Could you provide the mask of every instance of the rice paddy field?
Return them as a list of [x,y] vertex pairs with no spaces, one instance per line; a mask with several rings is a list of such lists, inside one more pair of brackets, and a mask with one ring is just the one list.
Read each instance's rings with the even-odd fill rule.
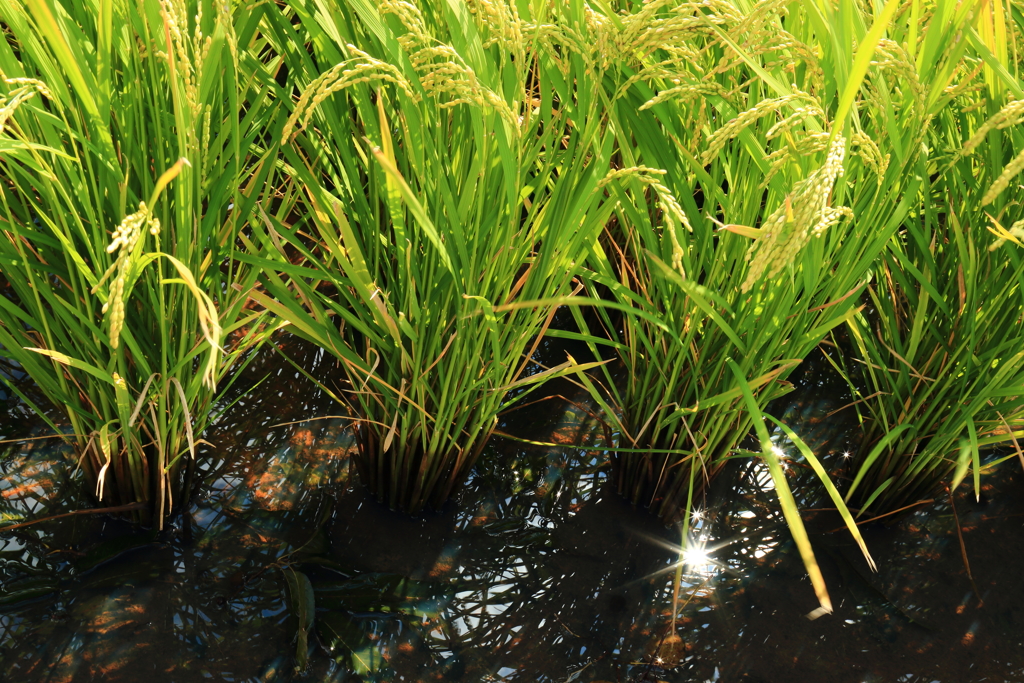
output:
[[1024,554],[1024,211],[1024,92],[1019,72],[1024,9],[1011,1],[653,0],[254,0],[0,0],[0,667],[9,681],[400,681],[977,683],[1024,681],[1024,600],[1015,570]]

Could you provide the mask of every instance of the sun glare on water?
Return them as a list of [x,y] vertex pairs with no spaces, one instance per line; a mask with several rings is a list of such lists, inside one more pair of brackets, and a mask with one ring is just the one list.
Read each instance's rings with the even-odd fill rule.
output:
[[703,547],[691,547],[683,551],[683,558],[684,564],[692,568],[703,567],[710,563],[711,559]]

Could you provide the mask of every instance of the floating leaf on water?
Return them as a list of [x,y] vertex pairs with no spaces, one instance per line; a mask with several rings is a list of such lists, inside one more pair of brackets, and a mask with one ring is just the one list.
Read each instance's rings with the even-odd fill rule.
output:
[[292,612],[297,617],[299,624],[297,634],[296,657],[299,670],[305,670],[308,662],[308,634],[313,625],[315,610],[315,600],[312,584],[306,574],[286,567],[283,571],[288,588]]
[[657,650],[657,664],[665,668],[671,669],[679,665],[687,651],[686,645],[680,636],[674,633],[662,640]]
[[0,606],[8,606],[45,596],[60,589],[57,577],[45,576],[38,577],[29,577],[6,584],[0,596]]

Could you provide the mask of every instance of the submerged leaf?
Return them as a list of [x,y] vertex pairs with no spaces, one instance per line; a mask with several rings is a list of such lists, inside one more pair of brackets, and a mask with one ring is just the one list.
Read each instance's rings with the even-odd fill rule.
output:
[[312,585],[308,577],[305,573],[286,567],[283,572],[288,588],[292,612],[298,620],[299,624],[297,632],[296,657],[297,665],[300,670],[305,670],[308,663],[308,635],[313,626],[315,614],[315,599]]

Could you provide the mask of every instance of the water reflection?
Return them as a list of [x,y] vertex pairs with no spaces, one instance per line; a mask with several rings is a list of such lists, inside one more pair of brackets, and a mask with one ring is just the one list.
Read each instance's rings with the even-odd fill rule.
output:
[[[176,526],[158,534],[98,515],[69,517],[0,534],[0,663],[8,681],[330,681],[689,682],[722,681],[936,681],[961,683],[1024,680],[1020,659],[1024,596],[1011,558],[1024,557],[1022,477],[1015,471],[987,480],[983,504],[957,494],[955,518],[948,500],[939,500],[889,527],[869,525],[863,530],[880,569],[874,575],[822,500],[799,453],[776,432],[775,441],[806,510],[805,517],[837,612],[812,622],[802,617],[817,604],[782,519],[766,469],[758,460],[737,458],[690,520],[688,540],[622,501],[609,485],[606,447],[609,437],[571,383],[556,390],[569,400],[546,401],[508,415],[473,476],[450,505],[414,519],[391,511],[365,496],[350,476],[351,432],[337,405],[284,362],[260,357],[244,380],[262,386],[238,399],[208,433],[201,482]],[[77,509],[73,459],[58,442],[41,439],[10,448],[0,460],[0,510],[5,524]],[[837,421],[820,419],[844,398],[813,393],[778,409],[841,482],[848,465]],[[289,347],[304,367],[327,362],[313,350]],[[967,578],[955,522],[959,520],[973,578]],[[329,387],[333,370],[321,365],[317,375]],[[308,672],[296,673],[296,663],[308,657]],[[682,561],[678,595],[672,579]]]

